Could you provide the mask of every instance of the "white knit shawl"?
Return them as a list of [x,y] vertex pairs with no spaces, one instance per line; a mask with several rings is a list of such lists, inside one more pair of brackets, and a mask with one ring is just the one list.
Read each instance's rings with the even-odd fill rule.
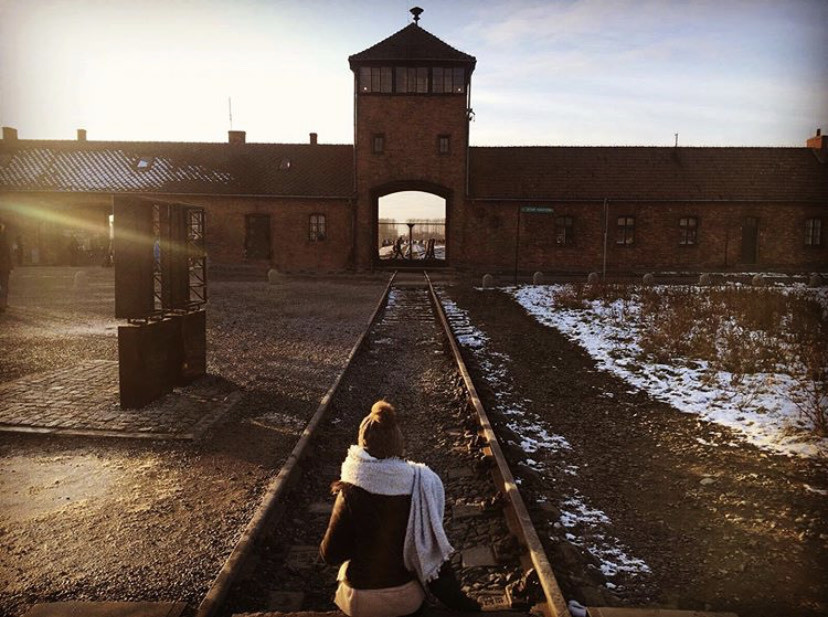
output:
[[442,565],[454,551],[447,538],[442,524],[445,504],[444,488],[439,476],[423,464],[402,460],[398,458],[376,459],[359,446],[351,445],[341,469],[341,481],[357,486],[371,493],[388,496],[411,495],[411,504],[404,546],[404,565],[410,571],[414,572],[423,585],[436,578]]

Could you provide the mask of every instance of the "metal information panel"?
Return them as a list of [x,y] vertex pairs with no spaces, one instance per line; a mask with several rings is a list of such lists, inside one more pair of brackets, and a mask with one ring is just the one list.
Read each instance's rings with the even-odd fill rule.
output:
[[207,300],[207,282],[205,240],[205,214],[203,209],[176,203],[166,203],[128,196],[118,196],[114,202],[115,312],[117,318],[129,320],[129,325],[119,327],[119,381],[121,407],[139,408],[171,391],[175,386],[184,385],[206,373],[206,321],[203,307]]

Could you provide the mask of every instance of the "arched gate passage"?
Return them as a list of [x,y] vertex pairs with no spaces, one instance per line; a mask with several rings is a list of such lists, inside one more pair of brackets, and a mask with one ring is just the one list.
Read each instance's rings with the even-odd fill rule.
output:
[[442,187],[421,183],[390,184],[373,192],[374,236],[374,264],[381,267],[439,267],[447,265],[449,192]]

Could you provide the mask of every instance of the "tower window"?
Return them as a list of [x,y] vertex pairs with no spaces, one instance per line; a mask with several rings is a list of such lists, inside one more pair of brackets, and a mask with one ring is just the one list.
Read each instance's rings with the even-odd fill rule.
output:
[[372,137],[372,154],[382,154],[384,151],[384,134],[374,134]]
[[360,67],[360,74],[359,91],[362,93],[392,93],[392,67],[386,66],[384,67]]
[[465,92],[465,70],[461,67],[454,68],[442,67],[432,67],[432,92],[437,93],[460,94]]
[[322,241],[326,239],[326,216],[323,214],[312,214],[309,218],[309,240],[313,242]]
[[635,222],[635,218],[630,216],[622,216],[617,218],[617,225],[616,244],[628,246],[634,243]]
[[438,153],[442,155],[446,155],[450,153],[450,135],[438,135]]
[[395,92],[400,93],[428,93],[428,67],[410,67],[398,66],[396,69],[396,75]]

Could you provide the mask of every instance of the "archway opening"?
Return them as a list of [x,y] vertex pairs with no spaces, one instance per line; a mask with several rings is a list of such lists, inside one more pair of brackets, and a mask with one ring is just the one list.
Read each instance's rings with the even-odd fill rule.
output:
[[378,201],[377,232],[377,256],[381,263],[391,265],[404,265],[433,266],[444,265],[446,261],[446,199],[438,195],[421,191],[400,191],[380,197]]

